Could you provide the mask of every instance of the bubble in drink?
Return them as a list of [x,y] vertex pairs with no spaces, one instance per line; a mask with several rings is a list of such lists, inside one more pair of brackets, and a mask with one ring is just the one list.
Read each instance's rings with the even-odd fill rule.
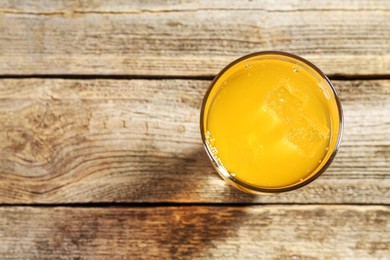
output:
[[293,71],[297,73],[299,73],[301,71],[301,67],[297,64],[293,66]]

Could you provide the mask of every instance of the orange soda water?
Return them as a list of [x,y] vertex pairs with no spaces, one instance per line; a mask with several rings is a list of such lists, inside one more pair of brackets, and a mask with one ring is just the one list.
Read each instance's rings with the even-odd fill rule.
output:
[[201,132],[206,150],[219,174],[227,181],[241,190],[252,193],[275,192],[287,191],[303,186],[318,177],[327,167],[334,157],[341,139],[342,127],[342,110],[335,89],[323,73],[311,63],[295,55],[278,52],[262,52],[246,56],[227,66],[214,80],[204,98],[201,115]]

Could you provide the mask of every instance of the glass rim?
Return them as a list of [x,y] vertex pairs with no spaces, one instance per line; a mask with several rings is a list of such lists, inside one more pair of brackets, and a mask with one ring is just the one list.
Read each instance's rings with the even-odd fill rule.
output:
[[[335,88],[327,76],[315,65],[309,61],[297,55],[291,53],[280,51],[259,51],[261,52],[256,52],[245,55],[231,62],[222,69],[214,78],[209,85],[202,102],[200,113],[200,128],[201,136],[204,148],[214,167],[220,176],[231,185],[245,192],[255,194],[280,193],[295,190],[305,186],[319,177],[330,165],[338,152],[343,134],[344,128],[344,123],[343,112],[339,96]],[[251,58],[265,55],[272,55],[283,56],[297,60],[307,65],[318,73],[320,77],[324,79],[329,86],[333,93],[336,103],[339,116],[339,129],[335,146],[330,156],[325,164],[321,167],[319,171],[302,182],[287,187],[277,188],[268,188],[252,186],[235,178],[229,174],[227,168],[225,173],[223,169],[221,170],[221,166],[217,162],[207,146],[204,126],[205,108],[212,89],[214,88],[216,83],[225,72],[238,63]]]

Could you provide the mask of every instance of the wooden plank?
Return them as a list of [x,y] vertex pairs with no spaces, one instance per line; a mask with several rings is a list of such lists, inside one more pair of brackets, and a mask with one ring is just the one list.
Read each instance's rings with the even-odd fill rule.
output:
[[13,207],[0,209],[0,251],[2,258],[25,259],[37,258],[42,259],[106,259],[111,256],[118,260],[126,257],[134,259],[285,259],[387,259],[390,254],[390,208],[382,206],[253,206],[251,207],[177,207],[137,208],[45,208]]
[[296,0],[276,2],[255,0],[244,3],[235,1],[210,1],[202,0],[186,2],[178,1],[161,2],[151,1],[121,1],[109,2],[97,0],[89,1],[16,1],[7,0],[0,2],[0,74],[99,74],[200,76],[213,75],[232,60],[251,52],[266,50],[282,50],[296,53],[314,62],[328,74],[365,75],[389,74],[390,68],[390,28],[388,24],[390,17],[390,2],[386,0],[368,1],[307,1],[303,4]]
[[326,173],[315,182],[300,190],[275,196],[251,196],[235,190],[221,180],[212,167],[202,146],[199,131],[199,111],[201,101],[210,81],[199,80],[75,80],[53,79],[1,79],[0,87],[0,203],[69,203],[102,202],[216,202],[301,203],[365,203],[390,204],[390,159],[390,80],[368,81],[334,81],[344,105],[345,119],[345,132],[342,146],[336,159]]

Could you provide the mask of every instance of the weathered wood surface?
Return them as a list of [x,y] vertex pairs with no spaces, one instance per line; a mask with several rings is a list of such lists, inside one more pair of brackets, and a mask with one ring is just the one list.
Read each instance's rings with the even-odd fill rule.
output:
[[314,62],[329,74],[360,75],[388,75],[390,70],[390,1],[385,0],[371,1],[307,1],[303,4],[298,0],[282,1],[213,1],[203,0],[183,2],[179,1],[103,1],[99,0],[83,1],[19,1],[8,0],[0,2],[0,74],[113,74],[136,75],[179,75],[188,76],[213,75],[232,60],[250,52],[266,50],[280,50],[294,52]]
[[79,259],[106,259],[110,257],[117,259],[190,259],[388,259],[390,252],[390,208],[382,206],[252,206],[250,207],[186,207],[118,208],[38,208],[21,207],[0,208],[0,253],[3,259]]
[[390,204],[390,80],[346,81],[335,81],[335,86],[339,90],[345,113],[345,133],[340,151],[329,170],[316,181],[303,189],[275,196],[251,196],[235,190],[219,178],[210,163],[202,147],[199,132],[199,108],[203,95],[209,84],[207,80],[75,80],[53,79],[2,79],[0,85],[0,203],[69,203],[92,202],[228,202],[291,203],[329,203]]
[[[0,85],[0,259],[265,259],[390,259],[390,80],[366,80],[334,81],[342,100],[345,116],[345,132],[341,148],[332,166],[318,180],[301,190],[273,196],[251,196],[235,190],[220,179],[212,167],[202,147],[199,134],[199,107],[210,80],[200,80],[214,75],[229,62],[247,53],[266,50],[277,50],[293,52],[315,63],[329,75],[341,75],[353,78],[388,78],[390,69],[390,0],[303,1],[297,0],[279,1],[263,0],[231,1],[75,0],[24,0],[0,0]],[[60,79],[65,75],[94,75],[98,78],[104,75],[126,75],[117,79]],[[51,78],[32,79],[27,75],[44,75]],[[135,77],[162,79],[158,80],[129,79]],[[200,79],[196,80],[174,80],[175,77]],[[84,207],[70,206],[66,203],[81,203]],[[52,204],[44,207],[30,204]]]

